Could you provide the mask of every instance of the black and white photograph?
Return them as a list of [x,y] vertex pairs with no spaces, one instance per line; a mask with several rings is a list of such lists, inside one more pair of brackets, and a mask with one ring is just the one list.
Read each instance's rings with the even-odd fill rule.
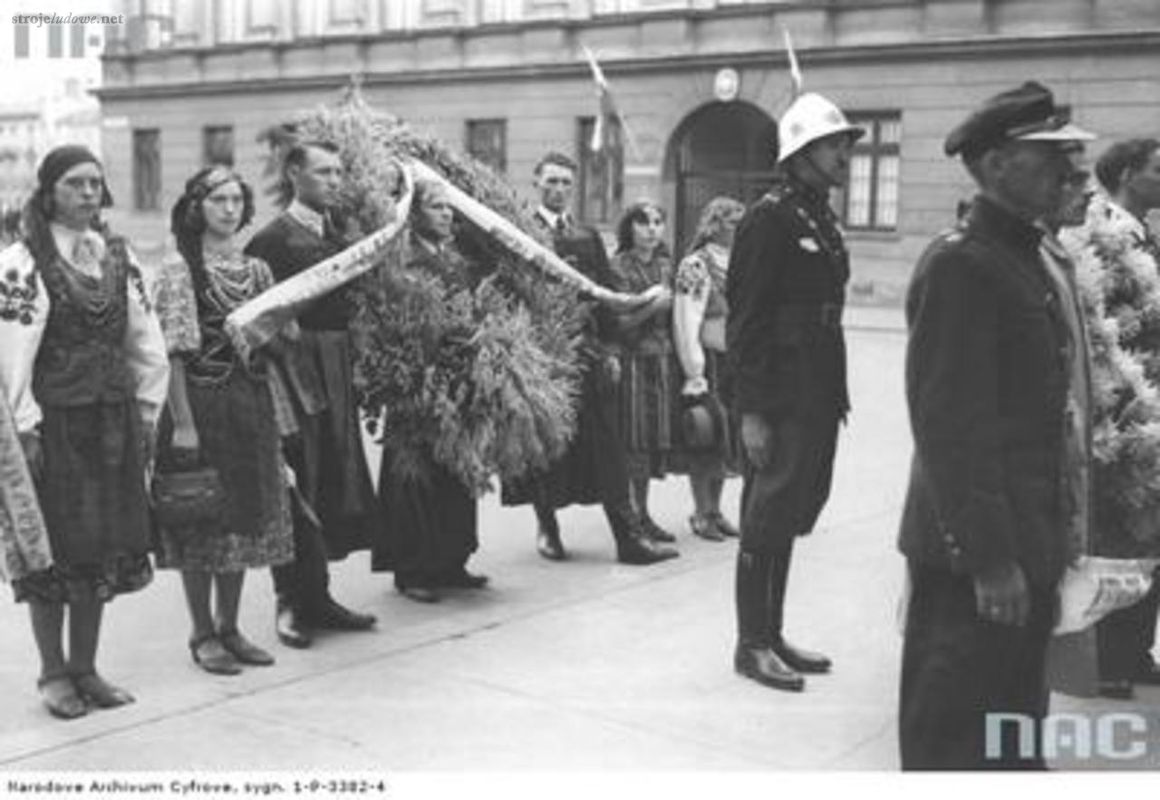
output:
[[902,773],[1025,771],[1128,775],[1160,769],[1160,10],[1158,0],[4,0],[0,5],[0,589],[0,796],[551,796],[795,792],[858,774],[893,792],[931,791]]

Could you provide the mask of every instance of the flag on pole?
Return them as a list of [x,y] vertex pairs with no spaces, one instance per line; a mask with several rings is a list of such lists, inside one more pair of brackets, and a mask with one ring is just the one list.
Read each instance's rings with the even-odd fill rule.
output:
[[803,86],[803,80],[801,71],[797,60],[790,33],[787,27],[783,27],[783,37],[788,60],[793,90],[793,96],[796,97],[801,94]]
[[633,153],[637,155],[635,140],[623,116],[618,109],[609,84],[595,56],[587,46],[581,46],[591,71],[599,103],[599,109],[595,121],[590,147],[593,153],[601,153],[606,147],[608,142],[610,123],[613,119],[618,120]]

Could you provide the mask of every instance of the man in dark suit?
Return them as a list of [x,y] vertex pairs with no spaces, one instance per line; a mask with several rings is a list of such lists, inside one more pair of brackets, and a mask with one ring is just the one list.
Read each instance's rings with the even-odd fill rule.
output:
[[1082,469],[1072,445],[1074,396],[1086,390],[1078,376],[1072,301],[1041,256],[1042,220],[1060,207],[1089,134],[1070,124],[1044,86],[1030,83],[991,98],[948,135],[944,148],[948,156],[960,156],[980,189],[962,226],[935,239],[919,261],[908,293],[906,309],[910,335],[905,372],[915,450],[898,545],[908,561],[910,589],[902,667],[899,729],[903,769],[1042,769],[1040,725],[1048,709],[1043,667],[1055,613],[1057,584],[1074,552],[1075,488]]
[[[298,317],[302,332],[300,343],[287,347],[280,357],[296,405],[298,432],[286,447],[287,459],[295,472],[300,492],[319,518],[312,520],[300,510],[295,516],[295,562],[272,569],[278,601],[276,628],[280,641],[294,648],[311,645],[313,627],[361,631],[374,625],[375,617],[351,611],[337,603],[329,593],[328,558],[342,558],[352,551],[369,547],[376,520],[377,505],[363,449],[357,411],[352,393],[348,327],[353,310],[341,289],[310,304]],[[294,197],[285,211],[253,236],[245,252],[267,262],[276,280],[284,280],[343,250],[346,244],[331,218],[343,175],[337,146],[327,142],[308,142],[294,145],[285,156],[285,175],[294,188]]]
[[779,176],[771,190],[747,211],[736,231],[726,285],[728,308],[726,336],[732,401],[740,418],[744,461],[740,544],[735,583],[738,637],[733,660],[737,673],[773,688],[800,692],[805,683],[802,673],[826,673],[832,668],[829,658],[790,645],[783,635],[783,612],[794,540],[811,531],[829,495],[839,423],[848,412],[845,345],[841,322],[849,264],[841,232],[829,204],[829,191],[847,181],[850,147],[861,134],[830,101],[815,93],[798,97],[779,121]]
[[[537,551],[548,560],[566,559],[555,510],[573,504],[602,503],[616,544],[618,561],[641,566],[677,557],[678,551],[645,538],[641,523],[630,504],[626,454],[617,423],[616,384],[620,368],[614,348],[615,325],[609,310],[595,307],[585,333],[585,363],[577,412],[577,432],[566,453],[544,473],[523,481],[510,482],[504,486],[503,501],[505,505],[533,504],[538,520]],[[534,215],[559,256],[600,285],[611,288],[615,283],[600,234],[592,228],[576,224],[569,213],[577,168],[573,159],[554,151],[544,156],[534,169],[535,183],[542,202]]]

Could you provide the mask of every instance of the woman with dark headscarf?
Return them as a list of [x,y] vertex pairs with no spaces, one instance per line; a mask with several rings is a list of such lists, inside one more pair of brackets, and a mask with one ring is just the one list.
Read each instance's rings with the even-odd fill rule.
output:
[[[250,222],[254,213],[253,190],[239,175],[222,165],[201,169],[186,184],[185,191],[172,210],[171,226],[180,256],[164,262],[158,285],[157,307],[173,364],[168,405],[173,419],[173,439],[163,445],[158,462],[203,460],[219,472],[226,500],[222,517],[188,525],[160,526],[158,567],[180,569],[193,629],[189,644],[193,661],[209,673],[229,675],[240,673],[240,665],[271,665],[275,659],[241,634],[237,622],[245,569],[289,562],[294,554],[290,511],[267,354],[261,351],[243,361],[222,328],[229,312],[274,284],[267,264],[243,253],[236,233]],[[216,590],[216,621],[211,611],[211,596]]]
[[[440,600],[439,590],[445,588],[481,589],[488,583],[488,577],[467,572],[466,563],[478,546],[476,500],[453,474],[436,461],[432,452],[419,464],[405,465],[388,444],[384,448],[378,489],[385,519],[384,531],[372,547],[372,567],[376,570],[394,569],[396,590],[411,600],[428,603]],[[435,282],[445,298],[470,289],[473,281],[468,263],[454,247],[453,213],[444,187],[422,180],[416,184],[410,219],[411,231],[407,263],[389,290],[401,303],[416,282]],[[422,342],[421,347],[437,347],[438,342]]]
[[[51,568],[37,571],[14,582],[17,600],[27,600],[43,670],[38,683],[42,700],[52,714],[66,719],[81,716],[91,707],[108,708],[132,702],[132,695],[102,679],[95,667],[103,605],[117,595],[142,588],[151,581],[149,509],[145,486],[145,467],[154,427],[165,396],[168,372],[163,336],[145,291],[139,267],[124,239],[111,233],[98,216],[112,202],[98,158],[81,146],[62,146],[49,152],[38,169],[38,187],[24,209],[24,238],[0,253],[0,373],[30,470],[37,485],[54,562]],[[68,653],[61,642],[67,606]]]

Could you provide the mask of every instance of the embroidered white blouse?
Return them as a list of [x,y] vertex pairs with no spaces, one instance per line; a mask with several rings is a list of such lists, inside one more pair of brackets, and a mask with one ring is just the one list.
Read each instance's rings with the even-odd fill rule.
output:
[[674,282],[673,336],[679,361],[686,375],[681,394],[692,397],[704,393],[710,389],[704,373],[706,363],[705,348],[723,352],[725,348],[723,309],[711,308],[711,300],[716,299],[715,306],[723,306],[723,297],[713,295],[720,292],[715,287],[711,269],[723,271],[728,266],[729,252],[727,248],[711,243],[684,258],[678,268]]
[[[42,420],[42,412],[32,392],[33,367],[46,327],[50,302],[46,288],[38,272],[34,271],[34,259],[23,242],[16,242],[0,253],[0,376],[19,433],[33,430]],[[168,390],[169,366],[164,338],[158,320],[144,291],[143,279],[128,281],[127,326],[124,345],[127,362],[136,384],[135,393],[143,421],[151,430],[160,415]],[[83,273],[99,268],[99,259],[104,255],[105,241],[94,231],[78,232],[53,224],[52,232],[59,251],[69,264]],[[88,253],[82,260],[89,262],[78,265],[72,260],[77,253]],[[140,274],[140,266],[130,251],[131,266]]]

